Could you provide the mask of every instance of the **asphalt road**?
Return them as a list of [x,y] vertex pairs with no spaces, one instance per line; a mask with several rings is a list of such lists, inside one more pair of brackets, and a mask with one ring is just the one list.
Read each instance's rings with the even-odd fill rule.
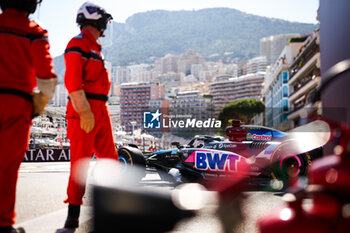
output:
[[[20,169],[17,188],[16,213],[17,211],[16,225],[25,227],[27,233],[53,233],[63,226],[67,212],[67,205],[62,202],[66,196],[66,188],[69,175],[69,163],[65,162],[58,162],[56,163],[23,163]],[[285,205],[278,193],[264,192],[246,192],[246,198],[243,204],[244,219],[242,223],[238,225],[235,232],[244,233],[257,233],[256,220],[267,213],[272,209]],[[190,219],[179,222],[170,233],[225,233],[217,214],[218,200],[215,192],[211,191],[205,193],[209,197],[207,203],[204,208],[198,211],[195,217]],[[86,194],[80,220],[80,225],[76,233],[91,232],[93,228],[92,216],[91,185],[92,180],[88,177]],[[141,186],[158,192],[172,192],[176,189],[173,184],[162,180],[154,170],[147,170],[146,177],[141,180]],[[231,216],[232,213],[223,213],[227,216]],[[93,168],[94,163],[91,163],[89,168]]]

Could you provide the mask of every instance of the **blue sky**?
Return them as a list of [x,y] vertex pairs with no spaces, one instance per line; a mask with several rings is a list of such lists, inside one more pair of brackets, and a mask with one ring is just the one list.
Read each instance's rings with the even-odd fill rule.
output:
[[[309,23],[317,24],[316,17],[316,12],[319,5],[319,0],[95,0],[94,2],[105,8],[107,11],[113,15],[114,21],[123,22],[130,16],[136,13],[159,9],[170,10],[196,10],[205,8],[222,7],[227,7],[236,9],[244,12],[267,17],[284,19],[290,21]],[[75,22],[76,13],[78,9],[86,0],[43,0],[42,4],[32,18],[38,20],[42,26],[48,30],[51,47],[50,51],[53,56],[57,56],[63,53],[64,49],[70,38],[79,33],[79,30]]]

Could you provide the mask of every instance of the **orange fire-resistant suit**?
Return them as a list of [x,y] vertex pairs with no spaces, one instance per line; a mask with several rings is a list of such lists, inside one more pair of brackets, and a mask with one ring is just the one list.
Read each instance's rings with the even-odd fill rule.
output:
[[83,29],[79,35],[71,39],[66,48],[64,57],[66,66],[65,81],[65,85],[69,94],[83,89],[95,119],[95,125],[91,132],[87,133],[80,127],[80,119],[79,115],[75,110],[72,101],[68,101],[67,108],[67,136],[70,140],[71,162],[71,169],[67,192],[68,197],[64,202],[75,205],[81,205],[83,196],[85,192],[85,181],[87,170],[87,166],[79,166],[79,161],[91,158],[93,151],[97,158],[105,158],[118,159],[118,155],[113,138],[110,116],[107,105],[107,95],[111,85],[111,81],[108,72],[105,67],[103,58],[101,52],[101,47],[96,41],[90,32]]
[[15,216],[15,206],[16,186],[19,166],[23,159],[28,146],[29,134],[33,104],[32,93],[34,88],[39,80],[49,81],[53,79],[57,80],[53,70],[52,58],[49,52],[48,33],[36,23],[29,20],[26,13],[18,11],[14,9],[6,9],[0,16],[0,227],[4,227],[13,225]]

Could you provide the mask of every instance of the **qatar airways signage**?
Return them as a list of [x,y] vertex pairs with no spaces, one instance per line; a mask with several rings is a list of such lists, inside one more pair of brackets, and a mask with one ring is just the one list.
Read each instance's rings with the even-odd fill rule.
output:
[[194,118],[193,119],[191,115],[163,115],[158,110],[155,112],[144,112],[143,127],[145,129],[149,129],[172,128],[220,128],[221,126],[221,121],[217,120],[214,119],[216,118],[209,118],[205,120],[201,120]]
[[30,149],[26,151],[25,156],[23,162],[56,162],[63,161],[61,162],[70,161],[70,150],[68,149],[62,149],[46,148],[43,148],[39,149]]

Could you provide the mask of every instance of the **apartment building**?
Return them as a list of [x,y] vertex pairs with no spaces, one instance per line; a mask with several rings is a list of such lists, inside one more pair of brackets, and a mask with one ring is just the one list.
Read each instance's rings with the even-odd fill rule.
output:
[[247,71],[248,74],[260,72],[266,72],[267,64],[268,66],[267,59],[265,56],[260,56],[258,57],[253,58],[249,60],[248,60],[246,65]]
[[237,73],[238,77],[242,76],[247,74],[247,65],[248,61],[246,60],[239,62],[238,65],[238,71]]
[[290,107],[290,111],[288,115],[288,120],[292,121],[294,126],[298,125],[300,117],[300,112],[303,107],[308,103],[308,95],[318,84],[320,80],[320,61],[319,38],[319,31],[318,29],[307,37],[303,43],[294,59],[289,68],[290,77],[288,83],[290,89],[289,100]]
[[66,106],[67,104],[68,98],[67,100],[68,94],[68,93],[66,89],[64,84],[63,83],[59,83],[56,87],[56,89],[53,98],[51,102],[52,102],[53,106]]
[[112,83],[117,85],[123,83],[129,82],[130,80],[130,69],[129,71],[128,67],[114,66],[112,68],[111,75],[110,73],[111,77]]
[[259,72],[257,73],[244,75],[239,77],[233,77],[229,78],[225,77],[220,81],[216,81],[210,84],[209,85],[210,94],[213,96],[212,101],[214,106],[215,114],[216,116],[223,107],[229,103],[243,99],[251,98],[259,100],[263,99],[262,98],[262,91],[264,80],[265,72]]
[[265,122],[266,126],[276,128],[281,130],[285,130],[290,128],[287,117],[289,109],[289,104],[288,100],[289,96],[289,87],[288,83],[289,79],[289,72],[288,67],[293,63],[294,59],[302,45],[306,37],[296,37],[290,39],[288,43],[284,48],[276,62],[268,68],[265,77],[265,82],[264,86],[263,93],[265,104]]
[[[175,98],[171,99],[169,107],[169,115],[172,116],[173,120],[182,121],[186,122],[189,118],[190,120],[194,119],[198,121],[206,121],[210,119],[216,118],[213,107],[212,96],[208,94],[204,94],[198,90],[193,91],[186,91],[178,92]],[[170,129],[170,133],[177,134],[186,136],[186,132],[188,135],[195,134],[209,134],[214,132],[214,128],[187,128],[175,127]]]
[[179,55],[167,54],[165,56],[161,58],[156,60],[154,65],[155,67],[155,71],[159,72],[160,74],[164,74],[170,72],[174,72],[176,73],[178,69],[178,65]]
[[126,67],[129,69],[130,73],[130,78],[129,82],[134,82],[145,83],[153,81],[156,72],[153,71],[153,69],[152,65],[146,64],[136,64],[138,65],[133,65]]
[[260,56],[265,56],[267,59],[267,64],[271,64],[275,63],[279,56],[282,51],[289,40],[290,38],[294,37],[298,37],[301,35],[297,34],[281,34],[279,35],[274,35],[260,39]]
[[193,64],[201,64],[205,65],[206,61],[195,51],[193,49],[189,49],[185,54],[180,55],[178,62],[178,72],[181,72],[187,75],[191,73],[191,68]]
[[137,129],[142,128],[143,122],[143,112],[150,110],[150,100],[159,100],[164,99],[165,95],[165,90],[164,85],[155,84],[147,83],[123,83],[120,88],[120,122],[127,132],[131,132],[133,129]]

